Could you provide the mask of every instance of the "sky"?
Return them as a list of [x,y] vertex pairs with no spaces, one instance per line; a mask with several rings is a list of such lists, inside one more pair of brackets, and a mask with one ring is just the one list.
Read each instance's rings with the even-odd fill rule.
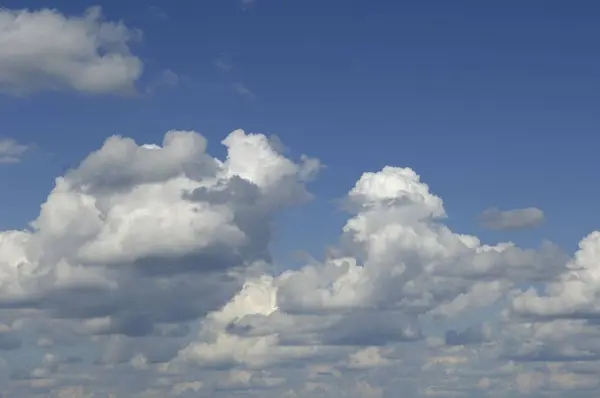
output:
[[112,398],[216,397],[357,398],[419,397],[597,397],[600,390],[600,300],[600,244],[597,173],[600,90],[600,8],[596,2],[531,1],[482,2],[478,1],[304,0],[50,1],[4,0],[0,9],[0,387],[1,397]]

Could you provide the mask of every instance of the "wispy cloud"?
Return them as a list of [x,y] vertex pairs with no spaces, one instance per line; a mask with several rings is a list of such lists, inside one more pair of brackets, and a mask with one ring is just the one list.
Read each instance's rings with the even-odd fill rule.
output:
[[161,74],[158,80],[157,79],[157,84],[164,86],[173,87],[179,85],[181,79],[179,75],[173,71],[169,69],[165,69]]
[[243,9],[247,9],[257,4],[257,0],[241,0],[241,5]]
[[155,5],[151,5],[149,8],[150,13],[155,17],[158,19],[163,20],[164,20],[168,19],[168,15],[159,7]]
[[231,63],[223,53],[214,61],[214,66],[218,71],[222,73],[226,76],[229,83],[234,92],[240,96],[249,100],[253,100],[257,98],[253,91],[249,89],[239,76],[237,78],[234,76],[239,74],[237,73],[231,73],[236,69],[232,63]]
[[545,216],[543,211],[535,207],[507,210],[500,210],[494,207],[486,210],[481,214],[480,219],[483,226],[489,229],[497,230],[518,229],[532,228],[537,226],[544,221]]
[[146,90],[149,95],[158,89],[163,88],[172,88],[176,87],[180,85],[183,79],[183,77],[170,69],[164,69],[161,73],[153,82],[149,84]]
[[253,100],[256,99],[256,95],[248,88],[242,83],[240,82],[233,82],[232,86],[235,92],[239,95],[247,99]]
[[233,67],[229,61],[227,61],[223,55],[221,55],[215,60],[214,64],[215,68],[222,72],[230,72],[233,68]]
[[7,163],[17,163],[21,161],[23,155],[28,151],[30,147],[28,145],[22,144],[13,139],[8,138],[0,139],[0,163],[6,164]]

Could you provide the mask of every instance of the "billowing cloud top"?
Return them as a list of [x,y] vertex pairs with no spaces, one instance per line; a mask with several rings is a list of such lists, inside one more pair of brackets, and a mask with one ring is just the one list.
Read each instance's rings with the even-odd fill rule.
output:
[[278,273],[270,255],[271,224],[280,210],[312,198],[305,186],[320,171],[320,161],[302,155],[297,161],[279,153],[276,140],[237,129],[222,140],[228,154],[223,160],[208,155],[206,138],[192,131],[169,131],[160,145],[141,145],[128,138],[114,136],[57,181],[38,214],[27,230],[0,232],[0,388],[11,396],[90,397],[201,397],[223,396],[282,397],[391,397],[450,396],[526,396],[561,391],[570,396],[587,397],[598,393],[598,265],[600,231],[587,236],[572,260],[548,241],[536,249],[522,249],[511,243],[484,244],[475,236],[456,233],[443,223],[447,214],[442,201],[413,169],[388,166],[379,171],[363,173],[344,199],[350,215],[326,258]]
[[49,89],[67,89],[90,93],[116,93],[127,94],[135,91],[134,84],[141,74],[143,67],[141,60],[130,52],[129,44],[142,36],[139,31],[130,29],[120,22],[108,22],[103,20],[100,8],[95,7],[87,10],[83,16],[65,16],[54,10],[47,9],[39,11],[0,9],[0,90],[20,94]]

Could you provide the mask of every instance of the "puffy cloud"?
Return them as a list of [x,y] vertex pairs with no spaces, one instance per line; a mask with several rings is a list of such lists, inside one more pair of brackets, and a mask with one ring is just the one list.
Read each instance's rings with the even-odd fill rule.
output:
[[482,224],[487,228],[495,230],[522,229],[536,227],[544,221],[545,216],[543,211],[535,207],[528,207],[528,208],[505,210],[500,210],[496,208],[490,208],[484,211],[480,217]]
[[83,16],[66,16],[55,10],[45,9],[36,11],[4,9],[0,11],[0,90],[22,94],[40,90],[55,89],[67,89],[96,94],[107,93],[131,93],[135,91],[134,84],[142,73],[143,66],[141,60],[130,52],[129,44],[142,36],[139,31],[130,29],[120,22],[108,22],[103,20],[99,6],[88,9]]
[[[236,297],[222,309],[207,316],[196,340],[180,351],[171,368],[184,363],[199,366],[238,366],[251,369],[265,369],[299,363],[316,362],[332,363],[335,369],[383,369],[401,363],[384,346],[410,343],[417,344],[425,337],[420,320],[454,319],[478,308],[489,308],[517,286],[530,280],[549,281],[557,274],[563,257],[555,246],[546,243],[537,251],[520,249],[509,243],[488,247],[472,236],[456,234],[439,222],[446,215],[441,198],[432,193],[413,170],[387,167],[377,173],[365,173],[348,194],[347,207],[354,213],[343,229],[339,245],[325,261],[248,282]],[[488,325],[445,333],[446,346],[470,347],[474,350],[492,343],[485,351],[488,357],[502,355],[492,340],[492,330]],[[312,384],[311,394],[330,394],[328,385]],[[457,358],[459,364],[475,361],[472,355],[462,356],[442,355],[440,361],[446,358]],[[430,395],[442,391],[430,388],[425,390]],[[487,379],[476,385],[490,386],[491,382]]]
[[375,308],[436,316],[452,316],[470,309],[493,304],[515,285],[529,280],[550,278],[558,272],[563,257],[554,245],[545,242],[538,250],[523,250],[508,242],[492,246],[482,244],[477,237],[455,233],[438,221],[446,216],[442,200],[432,193],[413,170],[387,167],[378,173],[365,173],[348,195],[348,207],[355,212],[343,228],[341,247],[337,254],[320,265],[309,265],[298,271],[287,272],[282,275],[278,295],[281,307],[290,312],[344,311]]
[[86,319],[85,328],[94,333],[124,333],[128,335],[143,335],[154,332],[157,323],[171,323],[194,319],[224,303],[240,285],[246,272],[262,267],[269,259],[268,247],[271,217],[281,207],[309,198],[301,182],[314,164],[310,159],[297,164],[281,156],[270,147],[267,137],[236,131],[223,141],[228,149],[228,157],[224,162],[205,154],[206,140],[195,132],[167,132],[162,146],[138,145],[130,139],[110,137],[102,148],[85,159],[78,167],[59,179],[29,231],[7,231],[0,234],[1,270],[5,276],[0,286],[0,297],[6,307],[43,308],[62,318]]
[[557,393],[580,397],[597,396],[600,353],[596,279],[600,233],[594,232],[580,242],[580,250],[571,259],[549,241],[535,249],[521,248],[510,242],[486,244],[475,236],[458,233],[445,224],[446,212],[443,202],[413,169],[388,166],[361,176],[342,201],[350,216],[324,258],[278,273],[270,255],[272,223],[279,211],[312,198],[305,186],[321,168],[320,162],[302,155],[295,160],[285,155],[279,140],[235,130],[222,141],[228,154],[221,160],[208,154],[205,137],[190,131],[168,131],[160,145],[141,145],[128,138],[114,136],[57,181],[36,218],[26,230],[0,232],[0,385],[10,396],[155,397],[335,397],[378,398],[402,396],[512,396]]
[[600,309],[597,298],[600,291],[600,268],[598,259],[600,254],[600,232],[592,232],[580,242],[578,251],[573,260],[569,262],[561,275],[554,281],[548,284],[543,294],[539,294],[533,287],[515,296],[512,300],[512,308],[516,313],[526,316],[548,318],[598,319],[600,315]]

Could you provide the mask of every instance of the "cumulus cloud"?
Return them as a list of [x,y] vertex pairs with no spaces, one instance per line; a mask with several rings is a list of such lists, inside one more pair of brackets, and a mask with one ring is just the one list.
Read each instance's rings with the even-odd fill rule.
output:
[[553,281],[547,284],[544,293],[539,293],[534,287],[516,295],[511,302],[513,311],[521,315],[529,317],[542,318],[583,319],[589,320],[600,319],[600,307],[597,299],[600,292],[600,285],[598,281],[600,274],[600,264],[597,259],[600,254],[600,232],[595,232],[590,234],[580,242],[579,249],[572,260],[568,263],[565,270]]
[[270,254],[272,224],[281,210],[313,198],[306,188],[322,166],[318,160],[302,155],[293,158],[278,140],[236,129],[222,141],[227,154],[221,159],[208,154],[206,138],[194,131],[168,131],[160,144],[143,144],[115,135],[56,181],[37,218],[24,230],[0,231],[0,385],[10,396],[153,397],[346,397],[367,398],[435,396],[512,396],[557,393],[584,398],[598,393],[600,346],[597,270],[600,231],[588,235],[572,259],[548,241],[527,250],[507,241],[488,245],[475,236],[456,232],[444,223],[447,215],[442,198],[412,169],[390,166],[360,175],[343,200],[349,216],[325,257],[279,273]]
[[247,134],[238,129],[223,141],[228,150],[227,160],[222,161],[205,154],[206,140],[195,132],[173,131],[166,134],[162,146],[137,144],[132,140],[119,137],[110,137],[101,149],[91,154],[78,167],[56,180],[56,185],[41,208],[40,214],[27,231],[7,231],[0,234],[1,269],[5,277],[0,287],[0,300],[6,308],[42,308],[61,318],[86,319],[85,328],[94,333],[123,333],[129,335],[152,334],[157,323],[171,323],[193,319],[223,304],[239,286],[246,272],[263,267],[270,261],[268,250],[271,217],[284,206],[309,198],[302,181],[313,164],[309,159],[297,164],[273,151],[265,136]]
[[535,207],[528,207],[528,208],[505,210],[500,210],[496,208],[490,208],[484,211],[480,216],[481,222],[486,228],[496,230],[519,229],[532,228],[537,226],[543,222],[545,217],[543,211]]
[[135,83],[142,74],[143,66],[142,61],[131,53],[129,44],[140,39],[141,32],[130,28],[121,22],[104,21],[99,6],[88,9],[82,16],[70,16],[51,9],[44,9],[36,11],[0,9],[0,91],[23,94],[41,90],[54,90],[65,89],[94,94],[112,93],[129,94],[135,92]]

